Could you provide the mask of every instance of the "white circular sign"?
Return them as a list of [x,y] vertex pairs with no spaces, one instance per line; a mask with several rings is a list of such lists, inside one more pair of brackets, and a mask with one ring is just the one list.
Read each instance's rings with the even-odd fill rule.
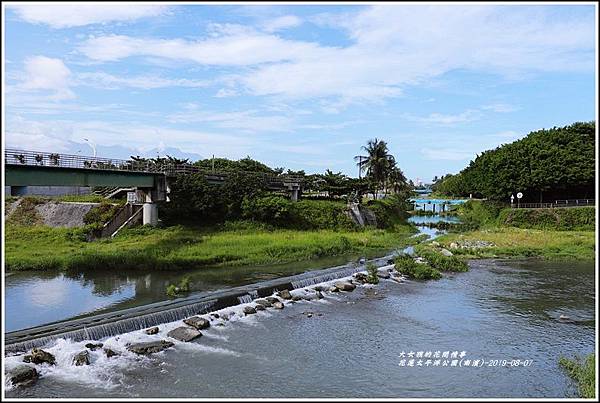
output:
[[517,192],[517,198],[520,199],[524,196],[523,195],[520,191],[518,194]]

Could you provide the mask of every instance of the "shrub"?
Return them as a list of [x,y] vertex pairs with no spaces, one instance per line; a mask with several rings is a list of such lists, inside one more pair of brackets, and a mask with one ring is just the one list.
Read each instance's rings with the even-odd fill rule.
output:
[[308,200],[302,200],[291,204],[291,226],[296,229],[328,229],[351,230],[357,229],[357,226],[348,215],[346,211],[347,208],[344,202]]
[[419,280],[439,279],[443,276],[439,271],[432,267],[426,264],[418,263],[411,256],[407,255],[400,255],[395,260],[395,267],[398,272],[411,278]]
[[380,228],[391,228],[399,224],[403,224],[408,216],[407,210],[409,209],[409,206],[402,194],[395,194],[380,200],[371,200],[367,203],[367,207],[373,211],[377,219],[377,226]]
[[366,267],[367,271],[367,277],[366,281],[371,284],[378,284],[379,282],[379,278],[377,274],[377,268],[373,263],[369,262]]
[[190,285],[191,281],[189,277],[190,276],[184,276],[180,281],[178,285],[172,284],[168,285],[166,289],[166,292],[167,296],[172,297],[176,297],[176,296],[181,294],[182,293],[189,292],[190,290]]
[[428,249],[423,249],[418,252],[423,258],[427,260],[428,264],[434,268],[441,271],[462,272],[468,271],[468,266],[466,262],[455,256],[445,256],[439,252]]
[[98,205],[92,208],[84,215],[83,220],[85,224],[90,225],[98,226],[102,226],[112,218],[117,212],[121,206],[112,204],[107,201],[103,201]]
[[500,202],[490,201],[469,200],[465,203],[460,205],[457,209],[457,213],[460,217],[463,224],[472,228],[477,228],[481,226],[492,225],[496,225],[498,222],[498,217],[502,209],[506,208],[506,204]]
[[43,224],[43,218],[34,207],[45,202],[41,199],[36,197],[26,196],[28,197],[23,197],[21,201],[6,221],[9,224],[27,226],[38,225]]
[[289,225],[291,218],[292,202],[289,200],[281,196],[264,196],[266,197],[254,198],[253,199],[245,198],[242,204],[242,218],[251,219],[279,226],[284,226]]
[[594,230],[595,226],[595,207],[573,207],[571,208],[553,208],[531,209],[516,209],[508,208],[501,211],[499,221],[502,225],[523,228],[554,230]]

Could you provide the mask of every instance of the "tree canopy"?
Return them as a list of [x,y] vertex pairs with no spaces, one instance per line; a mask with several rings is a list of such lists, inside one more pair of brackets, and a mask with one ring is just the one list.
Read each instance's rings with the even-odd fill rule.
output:
[[523,202],[543,202],[561,199],[594,198],[595,170],[595,122],[578,122],[569,126],[539,130],[530,133],[523,139],[483,152],[457,175],[447,175],[435,183],[434,190],[447,195],[467,197],[471,194],[475,197],[484,197],[490,199],[508,201],[512,193],[523,192]]

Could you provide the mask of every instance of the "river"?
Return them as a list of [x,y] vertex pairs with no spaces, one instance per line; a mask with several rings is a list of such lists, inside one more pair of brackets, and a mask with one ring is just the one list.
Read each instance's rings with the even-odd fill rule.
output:
[[[470,262],[470,272],[447,274],[439,281],[398,283],[383,279],[379,285],[358,287],[353,293],[325,293],[325,299],[287,304],[283,311],[268,310],[204,330],[204,336],[190,343],[176,343],[175,348],[147,357],[141,357],[125,351],[126,342],[164,338],[164,334],[149,336],[140,331],[109,338],[103,342],[123,354],[109,359],[99,350],[91,352],[92,366],[74,367],[70,361],[86,342],[73,343],[62,339],[47,349],[57,356],[58,365],[41,369],[42,376],[35,386],[7,390],[7,397],[385,397],[570,397],[575,391],[568,378],[558,366],[559,357],[593,352],[595,336],[594,309],[594,262],[564,262],[483,260]],[[462,353],[461,366],[424,364],[407,365],[410,352],[436,355]],[[484,362],[483,366],[465,365],[466,360]],[[18,357],[6,357],[7,366],[14,365]],[[564,322],[558,319],[562,313],[574,321]],[[179,325],[174,323],[163,326],[168,329]]]

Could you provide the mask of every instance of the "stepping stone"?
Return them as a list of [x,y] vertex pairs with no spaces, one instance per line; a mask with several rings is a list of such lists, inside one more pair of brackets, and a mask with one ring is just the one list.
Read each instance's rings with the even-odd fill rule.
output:
[[153,335],[158,333],[159,331],[159,327],[151,327],[153,328],[146,329],[145,332],[148,335]]
[[188,342],[202,336],[202,333],[195,329],[187,326],[183,326],[172,330],[166,334],[168,336],[183,342]]
[[147,355],[152,353],[156,353],[164,350],[170,347],[174,346],[174,343],[165,340],[146,342],[131,344],[126,350],[142,355]]
[[210,327],[210,322],[206,319],[202,318],[198,316],[194,316],[183,320],[184,323],[195,328],[199,330],[205,329]]

